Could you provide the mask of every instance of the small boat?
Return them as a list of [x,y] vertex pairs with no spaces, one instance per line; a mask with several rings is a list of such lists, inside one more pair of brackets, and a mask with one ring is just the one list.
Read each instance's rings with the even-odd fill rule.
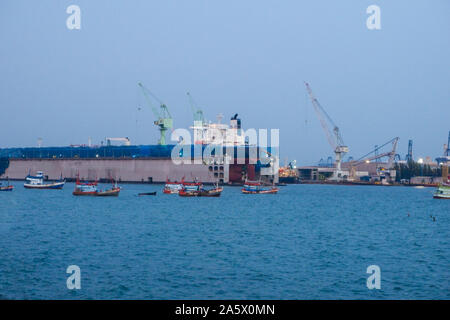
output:
[[450,199],[450,184],[444,183],[440,185],[439,185],[436,191],[434,192],[433,197],[433,198],[438,199]]
[[138,193],[138,196],[152,195],[156,195],[157,192],[156,191],[154,192],[150,192],[142,193]]
[[179,191],[179,196],[188,197],[220,197],[222,190],[223,192],[223,188],[218,187],[217,183],[213,189],[206,189],[204,188],[202,183],[198,182],[193,182],[195,183],[183,183],[183,189]]
[[11,191],[15,188],[13,186],[9,184],[9,180],[8,182],[8,185],[4,186],[3,186],[1,182],[0,184],[0,191]]
[[164,187],[163,192],[165,194],[178,194],[179,192],[183,187],[184,177],[181,182],[172,182],[168,179],[166,179],[166,183]]
[[217,188],[206,190],[204,189],[200,190],[200,191],[198,196],[205,197],[219,197],[221,194],[223,190],[223,188],[215,187]]
[[30,189],[61,189],[63,188],[65,184],[65,180],[62,179],[62,175],[60,180],[52,183],[44,183],[44,176],[42,171],[37,171],[36,175],[31,177],[30,173],[26,178],[26,182],[24,183],[24,187]]
[[98,183],[97,181],[93,182],[81,182],[77,177],[75,188],[73,192],[73,195],[78,196],[118,196],[121,189],[120,187],[119,187],[114,183],[112,188],[107,190],[99,190],[98,187]]
[[208,190],[204,189],[196,190],[197,191],[180,190],[179,195],[179,196],[186,197],[218,197],[222,194],[223,188],[215,188]]
[[241,189],[242,193],[247,194],[275,194],[277,193],[279,189],[273,186],[270,188],[264,188],[260,182],[245,182],[244,187]]

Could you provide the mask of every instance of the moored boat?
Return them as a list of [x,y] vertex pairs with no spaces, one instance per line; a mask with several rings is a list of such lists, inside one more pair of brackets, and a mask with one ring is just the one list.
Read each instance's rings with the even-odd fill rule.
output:
[[434,191],[433,198],[438,199],[450,199],[450,184],[441,184],[441,186],[440,184],[435,192]]
[[29,175],[25,178],[26,182],[24,183],[24,187],[30,189],[61,189],[63,188],[65,184],[65,180],[62,179],[62,178],[58,181],[50,183],[44,183],[44,176],[42,171],[37,171],[36,175],[34,176]]
[[215,187],[217,188],[206,190],[204,189],[200,190],[200,191],[198,196],[205,197],[219,197],[221,194],[223,190],[223,188]]
[[223,192],[223,188],[221,188],[216,184],[214,188],[212,189],[205,189],[202,183],[196,181],[191,183],[187,182],[183,182],[183,186],[181,190],[179,191],[179,195],[185,197],[220,197],[222,190]]
[[242,189],[241,188],[242,193],[247,194],[273,194],[277,193],[279,189],[273,186],[270,188],[264,188],[262,184],[259,182],[245,182],[245,183]]
[[99,190],[98,187],[98,183],[97,181],[93,182],[83,182],[78,179],[77,179],[76,183],[75,188],[72,194],[76,196],[118,196],[121,189],[120,187],[119,187],[114,183],[112,188],[107,190]]
[[218,197],[222,194],[223,188],[216,187],[212,189],[205,189],[201,188],[197,190],[189,190],[183,189],[179,191],[179,196],[186,197]]
[[138,193],[138,196],[152,195],[156,195],[157,192],[155,191],[153,192],[148,192],[142,193]]
[[450,199],[450,175],[448,175],[448,167],[445,167],[445,168],[442,173],[443,181],[438,187],[434,193],[432,198],[439,199]]
[[5,186],[4,187],[0,181],[0,191],[11,191],[15,188],[13,186],[9,184],[9,182],[8,180],[8,184]]

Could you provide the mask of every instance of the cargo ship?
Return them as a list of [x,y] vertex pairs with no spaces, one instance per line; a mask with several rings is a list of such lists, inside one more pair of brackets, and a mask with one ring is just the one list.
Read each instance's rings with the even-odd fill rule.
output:
[[291,184],[295,184],[300,183],[300,181],[298,171],[296,168],[296,160],[293,160],[288,164],[284,166],[279,168],[279,183]]
[[[113,180],[120,182],[141,183],[165,183],[168,179],[172,181],[180,181],[184,176],[188,180],[195,180],[208,184],[233,184],[242,185],[246,179],[265,181],[269,183],[278,183],[278,156],[278,151],[271,148],[261,148],[255,145],[248,144],[241,129],[241,120],[235,115],[231,120],[230,125],[219,123],[204,123],[194,122],[194,143],[182,146],[180,151],[180,145],[131,145],[127,137],[127,144],[121,145],[103,144],[99,146],[82,145],[61,147],[44,147],[6,148],[0,149],[0,179],[23,180],[29,172],[41,171],[45,172],[44,180],[59,180],[61,176],[67,181],[76,181],[78,176],[84,180],[106,182]],[[177,164],[173,159],[174,152],[179,154],[182,164]],[[222,133],[223,139],[217,140],[217,132]],[[204,152],[211,149],[213,145],[214,152]],[[267,154],[271,155],[269,161]]]

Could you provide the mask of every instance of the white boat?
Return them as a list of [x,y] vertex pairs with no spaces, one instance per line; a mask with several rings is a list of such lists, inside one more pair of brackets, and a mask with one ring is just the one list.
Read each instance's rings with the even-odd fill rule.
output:
[[183,188],[184,176],[181,182],[172,182],[168,179],[166,179],[166,183],[164,187],[163,192],[165,194],[178,194],[180,190],[184,189]]
[[440,184],[437,189],[434,193],[433,196],[433,198],[440,199],[450,199],[450,184]]
[[56,182],[50,183],[44,183],[44,176],[42,171],[37,171],[35,176],[28,175],[25,179],[26,179],[26,182],[24,183],[24,187],[30,189],[62,189],[65,183],[65,180],[60,179],[62,180]]

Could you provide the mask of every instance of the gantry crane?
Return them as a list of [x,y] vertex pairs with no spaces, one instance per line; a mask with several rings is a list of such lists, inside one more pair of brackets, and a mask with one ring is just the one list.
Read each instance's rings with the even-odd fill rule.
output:
[[413,140],[409,140],[408,143],[408,152],[406,156],[405,155],[405,159],[408,163],[409,162],[413,161],[413,153],[412,155],[413,149]]
[[[309,84],[305,82],[306,89],[309,95],[312,102],[314,108],[330,145],[333,149],[335,154],[336,169],[333,174],[330,180],[341,180],[343,175],[341,168],[342,159],[345,153],[349,152],[349,148],[345,145],[341,134],[338,127],[320,104],[313,94]],[[329,129],[331,125],[332,129]]]
[[[145,97],[153,112],[157,120],[154,121],[154,124],[158,126],[160,131],[160,138],[158,142],[159,145],[165,145],[166,143],[165,138],[167,130],[173,128],[173,120],[166,105],[141,83],[139,82],[138,84],[141,88]],[[151,101],[150,96],[154,98],[160,105],[160,111],[153,105]]]

